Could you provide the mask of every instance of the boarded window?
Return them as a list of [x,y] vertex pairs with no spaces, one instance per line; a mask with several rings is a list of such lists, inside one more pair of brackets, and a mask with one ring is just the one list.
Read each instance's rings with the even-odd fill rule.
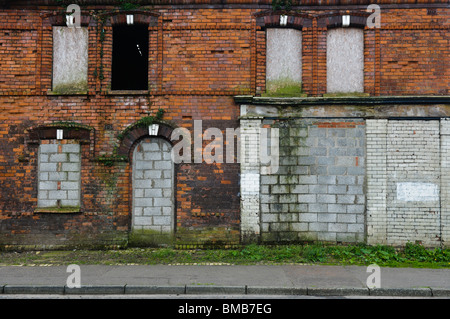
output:
[[81,151],[80,144],[70,144],[59,141],[54,141],[50,140],[45,144],[39,145],[38,166],[38,208],[76,208],[80,206],[80,183],[81,161]]
[[66,93],[87,92],[88,59],[88,31],[86,27],[79,28],[71,27],[53,27],[53,77],[52,90],[57,93]]
[[364,35],[362,29],[350,28],[329,29],[327,36],[327,93],[343,93],[364,92]]
[[267,29],[266,67],[266,89],[268,93],[275,92],[293,94],[301,92],[302,72],[302,32],[294,29],[280,29],[274,28],[272,29]]

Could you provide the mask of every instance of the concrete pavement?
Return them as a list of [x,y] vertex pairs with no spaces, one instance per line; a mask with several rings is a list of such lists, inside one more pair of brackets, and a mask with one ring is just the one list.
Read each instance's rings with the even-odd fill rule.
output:
[[441,297],[450,298],[450,269],[384,268],[379,270],[380,288],[371,289],[367,287],[367,278],[373,274],[366,267],[356,266],[281,265],[148,265],[130,265],[118,266],[96,265],[79,265],[81,288],[71,288],[67,286],[69,276],[74,276],[73,272],[68,272],[67,266],[0,266],[0,294],[113,294],[117,295],[132,294],[154,294],[187,295],[197,294],[238,295],[292,295],[325,296],[400,296]]

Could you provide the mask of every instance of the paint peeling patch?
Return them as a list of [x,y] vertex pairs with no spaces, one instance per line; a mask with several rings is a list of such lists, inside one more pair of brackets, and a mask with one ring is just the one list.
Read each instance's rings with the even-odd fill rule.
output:
[[439,190],[438,185],[432,183],[414,182],[405,182],[401,183],[397,183],[397,200],[402,201],[435,201],[439,200]]

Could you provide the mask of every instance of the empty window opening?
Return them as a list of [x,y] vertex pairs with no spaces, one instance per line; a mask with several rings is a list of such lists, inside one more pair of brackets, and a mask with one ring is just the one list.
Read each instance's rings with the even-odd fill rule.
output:
[[112,68],[112,77],[111,90],[148,90],[148,54],[149,38],[147,25],[122,25],[113,27],[113,45]]

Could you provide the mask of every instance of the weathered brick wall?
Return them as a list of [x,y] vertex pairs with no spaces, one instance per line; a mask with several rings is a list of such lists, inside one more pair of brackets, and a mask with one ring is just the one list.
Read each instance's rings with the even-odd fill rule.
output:
[[[82,25],[88,29],[88,93],[79,95],[62,95],[52,92],[53,53],[52,26],[64,26],[63,8],[46,1],[17,1],[0,10],[0,213],[1,243],[19,245],[64,245],[70,243],[122,243],[130,230],[132,217],[132,168],[130,162],[113,162],[112,167],[99,160],[100,156],[110,157],[119,143],[118,134],[145,116],[155,114],[160,107],[165,110],[164,120],[174,127],[185,127],[192,131],[194,120],[212,120],[203,127],[238,128],[239,107],[233,102],[233,96],[239,94],[260,94],[265,92],[266,68],[266,27],[279,26],[279,15],[268,10],[271,5],[250,1],[246,4],[182,6],[163,4],[145,6],[135,17],[137,22],[149,24],[149,91],[141,94],[121,94],[110,92],[113,26],[124,19],[124,15],[115,11],[113,1],[90,1],[83,8]],[[439,6],[430,11],[426,4],[414,5],[413,1],[404,1],[410,4],[408,9],[394,5],[383,8],[381,29],[364,29],[364,91],[372,95],[396,94],[401,95],[427,94],[448,95],[448,9],[442,7],[442,1],[433,1]],[[175,236],[182,242],[217,241],[238,242],[240,237],[240,223],[247,217],[255,221],[259,215],[251,208],[247,214],[241,201],[239,163],[208,164],[204,163],[176,164],[175,171],[176,198],[174,217]],[[30,130],[60,121],[77,123],[90,127],[88,140],[73,135],[69,140],[81,145],[80,212],[67,214],[37,213],[38,197],[38,148],[41,141],[56,139],[42,136],[30,142]],[[348,7],[341,0],[342,10],[338,11],[334,1],[308,4],[300,14],[294,10],[288,26],[302,31],[302,86],[307,96],[319,96],[326,93],[326,33],[333,16],[349,10],[357,16],[365,11],[365,5]],[[251,185],[253,180],[249,174],[246,184]],[[144,136],[135,136],[135,143]]]

